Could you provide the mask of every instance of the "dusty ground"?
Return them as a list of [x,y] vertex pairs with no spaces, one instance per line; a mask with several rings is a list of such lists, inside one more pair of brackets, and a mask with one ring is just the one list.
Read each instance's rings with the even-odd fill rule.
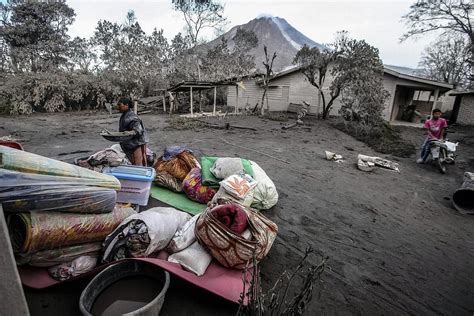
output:
[[[262,264],[264,285],[268,287],[284,269],[290,269],[299,259],[305,247],[312,246],[316,251],[309,261],[317,264],[323,256],[329,256],[328,266],[309,307],[308,315],[321,314],[383,314],[390,315],[413,314],[435,314],[472,315],[474,311],[474,216],[462,216],[452,208],[450,199],[454,190],[459,187],[464,170],[474,171],[474,129],[455,128],[450,138],[461,142],[457,164],[450,167],[446,175],[442,175],[432,166],[415,164],[415,157],[400,160],[401,174],[380,170],[371,173],[363,173],[355,168],[356,154],[377,155],[370,148],[323,122],[309,119],[312,130],[294,129],[282,132],[281,123],[253,117],[233,119],[231,123],[256,127],[259,131],[237,130],[228,131],[203,128],[192,130],[175,130],[167,127],[167,115],[143,115],[144,122],[150,134],[150,147],[160,154],[166,144],[185,144],[199,155],[237,156],[256,160],[275,182],[280,194],[279,205],[264,213],[277,223],[280,229],[278,237],[268,257]],[[104,114],[58,114],[23,117],[0,117],[0,135],[10,135],[22,139],[26,150],[54,158],[70,161],[75,157],[86,156],[111,144],[97,135],[102,128],[117,129],[118,117]],[[422,140],[421,131],[413,128],[404,128],[402,137],[417,144]],[[347,160],[340,165],[323,159],[325,149],[344,155]],[[38,298],[28,290],[29,304],[39,310],[41,303],[31,301]],[[267,153],[288,163],[258,153],[254,150]],[[196,310],[185,314],[194,315]]]

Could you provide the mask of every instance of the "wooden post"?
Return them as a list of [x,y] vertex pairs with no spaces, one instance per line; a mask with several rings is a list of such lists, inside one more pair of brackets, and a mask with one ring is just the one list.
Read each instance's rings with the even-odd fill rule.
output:
[[138,112],[138,102],[136,101],[134,101],[134,111],[136,115]]
[[214,87],[214,97],[213,110],[213,114],[215,117],[216,113],[216,103],[217,91],[217,87]]
[[239,105],[239,92],[238,85],[236,85],[236,104],[234,112],[237,114]]
[[434,98],[432,107],[430,115],[432,118],[432,112],[436,107],[436,102],[439,96],[439,89],[436,89],[434,92]]
[[193,89],[194,88],[190,87],[190,112],[192,116],[193,114]]
[[165,97],[166,91],[163,91],[163,97],[162,95],[163,103],[163,110],[165,114],[166,112],[166,95]]
[[202,110],[202,90],[199,90],[199,111],[201,114]]

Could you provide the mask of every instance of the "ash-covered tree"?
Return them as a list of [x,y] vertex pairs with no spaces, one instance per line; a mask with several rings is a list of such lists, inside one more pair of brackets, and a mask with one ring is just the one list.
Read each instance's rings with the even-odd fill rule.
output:
[[[369,84],[376,78],[375,83],[379,80],[383,74],[383,65],[379,57],[378,50],[364,41],[349,38],[346,32],[339,32],[334,42],[327,45],[328,49],[322,51],[316,47],[310,48],[305,46],[297,52],[294,63],[300,66],[303,73],[311,84],[316,87],[322,106],[321,119],[327,119],[336,100],[341,97],[342,92],[351,90],[357,86],[361,89],[365,89],[369,96],[375,87],[381,87],[377,84],[375,85]],[[326,85],[329,89],[328,95],[324,92]],[[327,82],[328,77],[331,77],[331,81]]]
[[92,42],[88,39],[79,37],[75,37],[74,39],[68,42],[68,50],[66,54],[68,58],[66,65],[69,71],[78,71],[85,74],[90,73],[93,69],[97,61],[97,55],[94,50],[94,46]]
[[255,56],[250,54],[248,52],[258,46],[258,38],[254,31],[248,31],[239,27],[236,31],[236,33],[232,39],[234,43],[233,56],[234,54],[235,62],[234,76],[238,77],[242,76],[247,75],[255,68]]
[[99,47],[103,70],[107,74],[122,88],[122,92],[138,96],[148,94],[151,88],[150,84],[150,80],[161,81],[164,79],[167,67],[169,46],[161,31],[154,30],[151,36],[147,36],[141,27],[135,16],[134,12],[130,11],[127,15],[125,23],[119,24],[106,21],[99,21],[92,41]]
[[226,23],[226,18],[224,15],[224,5],[215,0],[172,0],[173,9],[182,13],[186,23],[186,32],[194,47],[200,40],[200,35],[204,29],[213,29],[219,31],[223,28]]
[[450,34],[442,36],[436,41],[431,44],[424,51],[418,66],[421,70],[418,72],[422,75],[430,79],[448,83],[458,86],[468,86],[469,56],[469,46],[466,38],[457,34]]
[[67,33],[69,26],[73,23],[75,15],[74,10],[62,1],[27,1],[9,0],[5,3],[0,3],[1,19],[0,35],[9,47],[10,61],[14,72],[36,72],[53,69],[58,69],[65,64],[69,37]]
[[191,41],[188,35],[183,35],[182,33],[178,33],[171,41],[169,56],[169,68],[167,74],[167,79],[171,86],[173,85],[186,80],[198,80],[200,76],[200,65],[199,61],[203,52],[199,51],[191,45]]
[[418,0],[410,6],[410,11],[403,17],[409,29],[409,31],[403,35],[402,40],[415,36],[435,31],[440,31],[444,33],[456,33],[465,38],[468,42],[469,51],[470,85],[473,86],[474,74],[474,31],[473,27],[474,23],[473,17],[474,9],[474,2],[471,0]]

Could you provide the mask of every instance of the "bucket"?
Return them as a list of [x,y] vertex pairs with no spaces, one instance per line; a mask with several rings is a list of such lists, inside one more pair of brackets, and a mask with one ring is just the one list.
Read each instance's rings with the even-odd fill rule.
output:
[[147,262],[136,260],[126,260],[112,265],[105,269],[96,276],[92,280],[83,291],[81,295],[79,304],[81,313],[88,316],[93,315],[158,315],[162,307],[167,290],[169,286],[170,278],[168,273],[159,267]]
[[452,199],[453,204],[456,210],[457,210],[462,214],[474,214],[474,173],[469,172],[465,172],[464,181],[461,187],[457,190],[455,192]]

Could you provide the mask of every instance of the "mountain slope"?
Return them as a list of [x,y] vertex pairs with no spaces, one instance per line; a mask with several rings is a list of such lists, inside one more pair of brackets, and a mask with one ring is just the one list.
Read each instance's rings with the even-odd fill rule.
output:
[[253,31],[256,35],[258,39],[258,47],[248,52],[255,57],[255,62],[258,69],[263,69],[262,63],[265,59],[263,47],[265,44],[268,48],[268,52],[270,56],[276,51],[277,57],[274,62],[273,72],[275,72],[291,66],[297,51],[305,44],[311,47],[315,46],[324,49],[324,46],[310,39],[290,25],[285,19],[277,17],[271,17],[266,16],[259,17],[243,25],[235,26],[227,32],[209,43],[208,45],[213,46],[220,42],[222,37],[228,40],[228,48],[232,49],[234,45],[232,39],[235,35],[239,27],[248,31]]

